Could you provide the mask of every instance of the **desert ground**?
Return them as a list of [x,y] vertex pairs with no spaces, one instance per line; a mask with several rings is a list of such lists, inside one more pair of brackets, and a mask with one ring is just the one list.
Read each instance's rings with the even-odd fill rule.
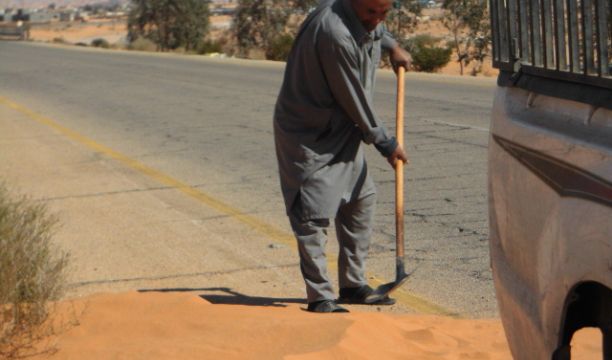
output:
[[105,19],[101,20],[93,20],[86,22],[70,22],[72,23],[60,22],[33,26],[30,31],[30,39],[34,41],[49,42],[64,42],[72,44],[82,43],[89,45],[91,41],[97,38],[101,38],[105,39],[111,44],[122,43],[125,39],[127,32],[125,19],[118,19],[112,20]]

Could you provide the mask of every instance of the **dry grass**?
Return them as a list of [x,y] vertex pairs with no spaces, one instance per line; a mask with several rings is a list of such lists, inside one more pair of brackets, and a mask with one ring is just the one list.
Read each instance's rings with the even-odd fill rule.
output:
[[45,205],[22,196],[12,196],[4,185],[0,184],[0,358],[18,358],[35,351],[37,342],[53,332],[52,325],[45,325],[50,318],[50,302],[57,299],[63,294],[65,280],[64,276],[69,256],[54,247],[51,240],[57,221],[56,217],[49,215]]

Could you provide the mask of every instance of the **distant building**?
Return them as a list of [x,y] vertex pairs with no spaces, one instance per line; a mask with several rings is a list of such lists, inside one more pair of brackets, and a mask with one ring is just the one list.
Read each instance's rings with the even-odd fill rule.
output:
[[126,16],[126,13],[122,11],[108,11],[105,13],[105,17],[110,18],[118,18]]
[[13,20],[13,16],[15,16],[16,12],[14,9],[6,9],[2,17],[3,18],[2,21],[5,22],[12,22]]
[[29,10],[19,9],[15,12],[13,11],[10,16],[8,21],[16,22],[21,21],[29,21],[30,17]]
[[75,17],[75,19],[76,21],[87,22],[90,18],[89,12],[81,10],[77,10]]
[[235,8],[221,7],[216,7],[211,9],[211,14],[214,15],[231,15],[235,13]]
[[72,10],[65,10],[67,11],[62,11],[59,16],[60,21],[65,22],[71,22],[75,20],[76,16],[76,11]]
[[57,20],[58,17],[56,13],[50,11],[45,9],[45,10],[36,11],[31,13],[30,14],[30,22],[33,23],[45,23],[50,22],[54,20]]

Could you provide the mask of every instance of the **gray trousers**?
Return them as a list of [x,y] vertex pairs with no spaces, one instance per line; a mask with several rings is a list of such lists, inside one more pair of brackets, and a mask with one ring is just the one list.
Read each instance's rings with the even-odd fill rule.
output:
[[[341,205],[335,219],[336,232],[339,245],[338,268],[338,278],[340,288],[361,286],[367,284],[365,276],[365,261],[369,248],[372,224],[376,200],[375,193]],[[291,225],[298,242],[301,272],[305,281],[307,294],[307,302],[311,302],[336,298],[327,273],[327,261],[325,250],[327,239],[327,229],[330,223],[330,219],[301,219],[298,211],[289,215]]]

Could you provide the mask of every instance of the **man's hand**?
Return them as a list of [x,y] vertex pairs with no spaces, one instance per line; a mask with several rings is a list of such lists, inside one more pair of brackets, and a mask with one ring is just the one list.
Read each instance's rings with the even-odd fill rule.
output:
[[406,163],[409,162],[408,158],[402,147],[398,145],[392,154],[388,157],[387,156],[387,160],[392,167],[395,168],[395,165],[398,160],[404,162],[402,163]]
[[408,70],[410,67],[412,62],[412,58],[410,54],[398,45],[397,45],[390,51],[390,60],[394,70],[397,73],[399,67],[401,66]]

